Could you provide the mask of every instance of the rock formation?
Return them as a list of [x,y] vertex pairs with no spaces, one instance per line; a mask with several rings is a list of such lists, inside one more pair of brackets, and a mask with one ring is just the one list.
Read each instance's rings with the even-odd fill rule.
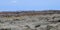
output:
[[60,30],[60,10],[51,10],[49,11],[28,11],[16,12],[0,12],[0,30]]

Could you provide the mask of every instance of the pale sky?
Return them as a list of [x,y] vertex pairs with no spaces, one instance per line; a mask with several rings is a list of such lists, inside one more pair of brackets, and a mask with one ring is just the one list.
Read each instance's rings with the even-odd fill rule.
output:
[[56,9],[60,10],[60,0],[0,0],[0,11],[16,11],[21,10],[19,11],[31,10],[52,10],[50,9],[54,10],[58,10]]

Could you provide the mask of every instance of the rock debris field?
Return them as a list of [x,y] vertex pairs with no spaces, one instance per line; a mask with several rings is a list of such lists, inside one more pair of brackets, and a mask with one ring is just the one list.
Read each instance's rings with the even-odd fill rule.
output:
[[[11,17],[6,14],[8,16],[1,16],[0,14],[0,30],[60,30],[60,14],[59,13],[55,13],[56,11],[54,11],[54,13],[49,12],[51,13],[49,14],[47,14],[44,12],[46,14],[42,14],[42,13],[38,15],[39,14],[35,15],[33,12],[34,15],[30,15],[18,16],[11,16]],[[2,14],[4,14],[3,12]],[[52,12],[53,12],[53,11],[52,10]],[[47,11],[47,13],[48,13],[48,12]]]

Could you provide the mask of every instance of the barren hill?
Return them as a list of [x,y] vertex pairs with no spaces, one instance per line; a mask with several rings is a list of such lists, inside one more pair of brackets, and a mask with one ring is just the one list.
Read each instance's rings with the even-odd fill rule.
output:
[[51,10],[47,11],[27,11],[15,12],[0,12],[0,15],[4,16],[2,15],[6,16],[5,15],[17,16],[19,15],[20,16],[31,15],[42,15],[53,14],[60,14],[60,10]]

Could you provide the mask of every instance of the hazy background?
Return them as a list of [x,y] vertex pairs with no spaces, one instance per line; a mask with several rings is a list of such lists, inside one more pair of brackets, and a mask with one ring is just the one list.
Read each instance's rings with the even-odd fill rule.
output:
[[23,11],[28,10],[50,10],[48,9],[52,10],[50,9],[55,10],[59,10],[60,8],[60,0],[0,0],[0,11],[18,11],[16,10],[21,11],[25,10]]

